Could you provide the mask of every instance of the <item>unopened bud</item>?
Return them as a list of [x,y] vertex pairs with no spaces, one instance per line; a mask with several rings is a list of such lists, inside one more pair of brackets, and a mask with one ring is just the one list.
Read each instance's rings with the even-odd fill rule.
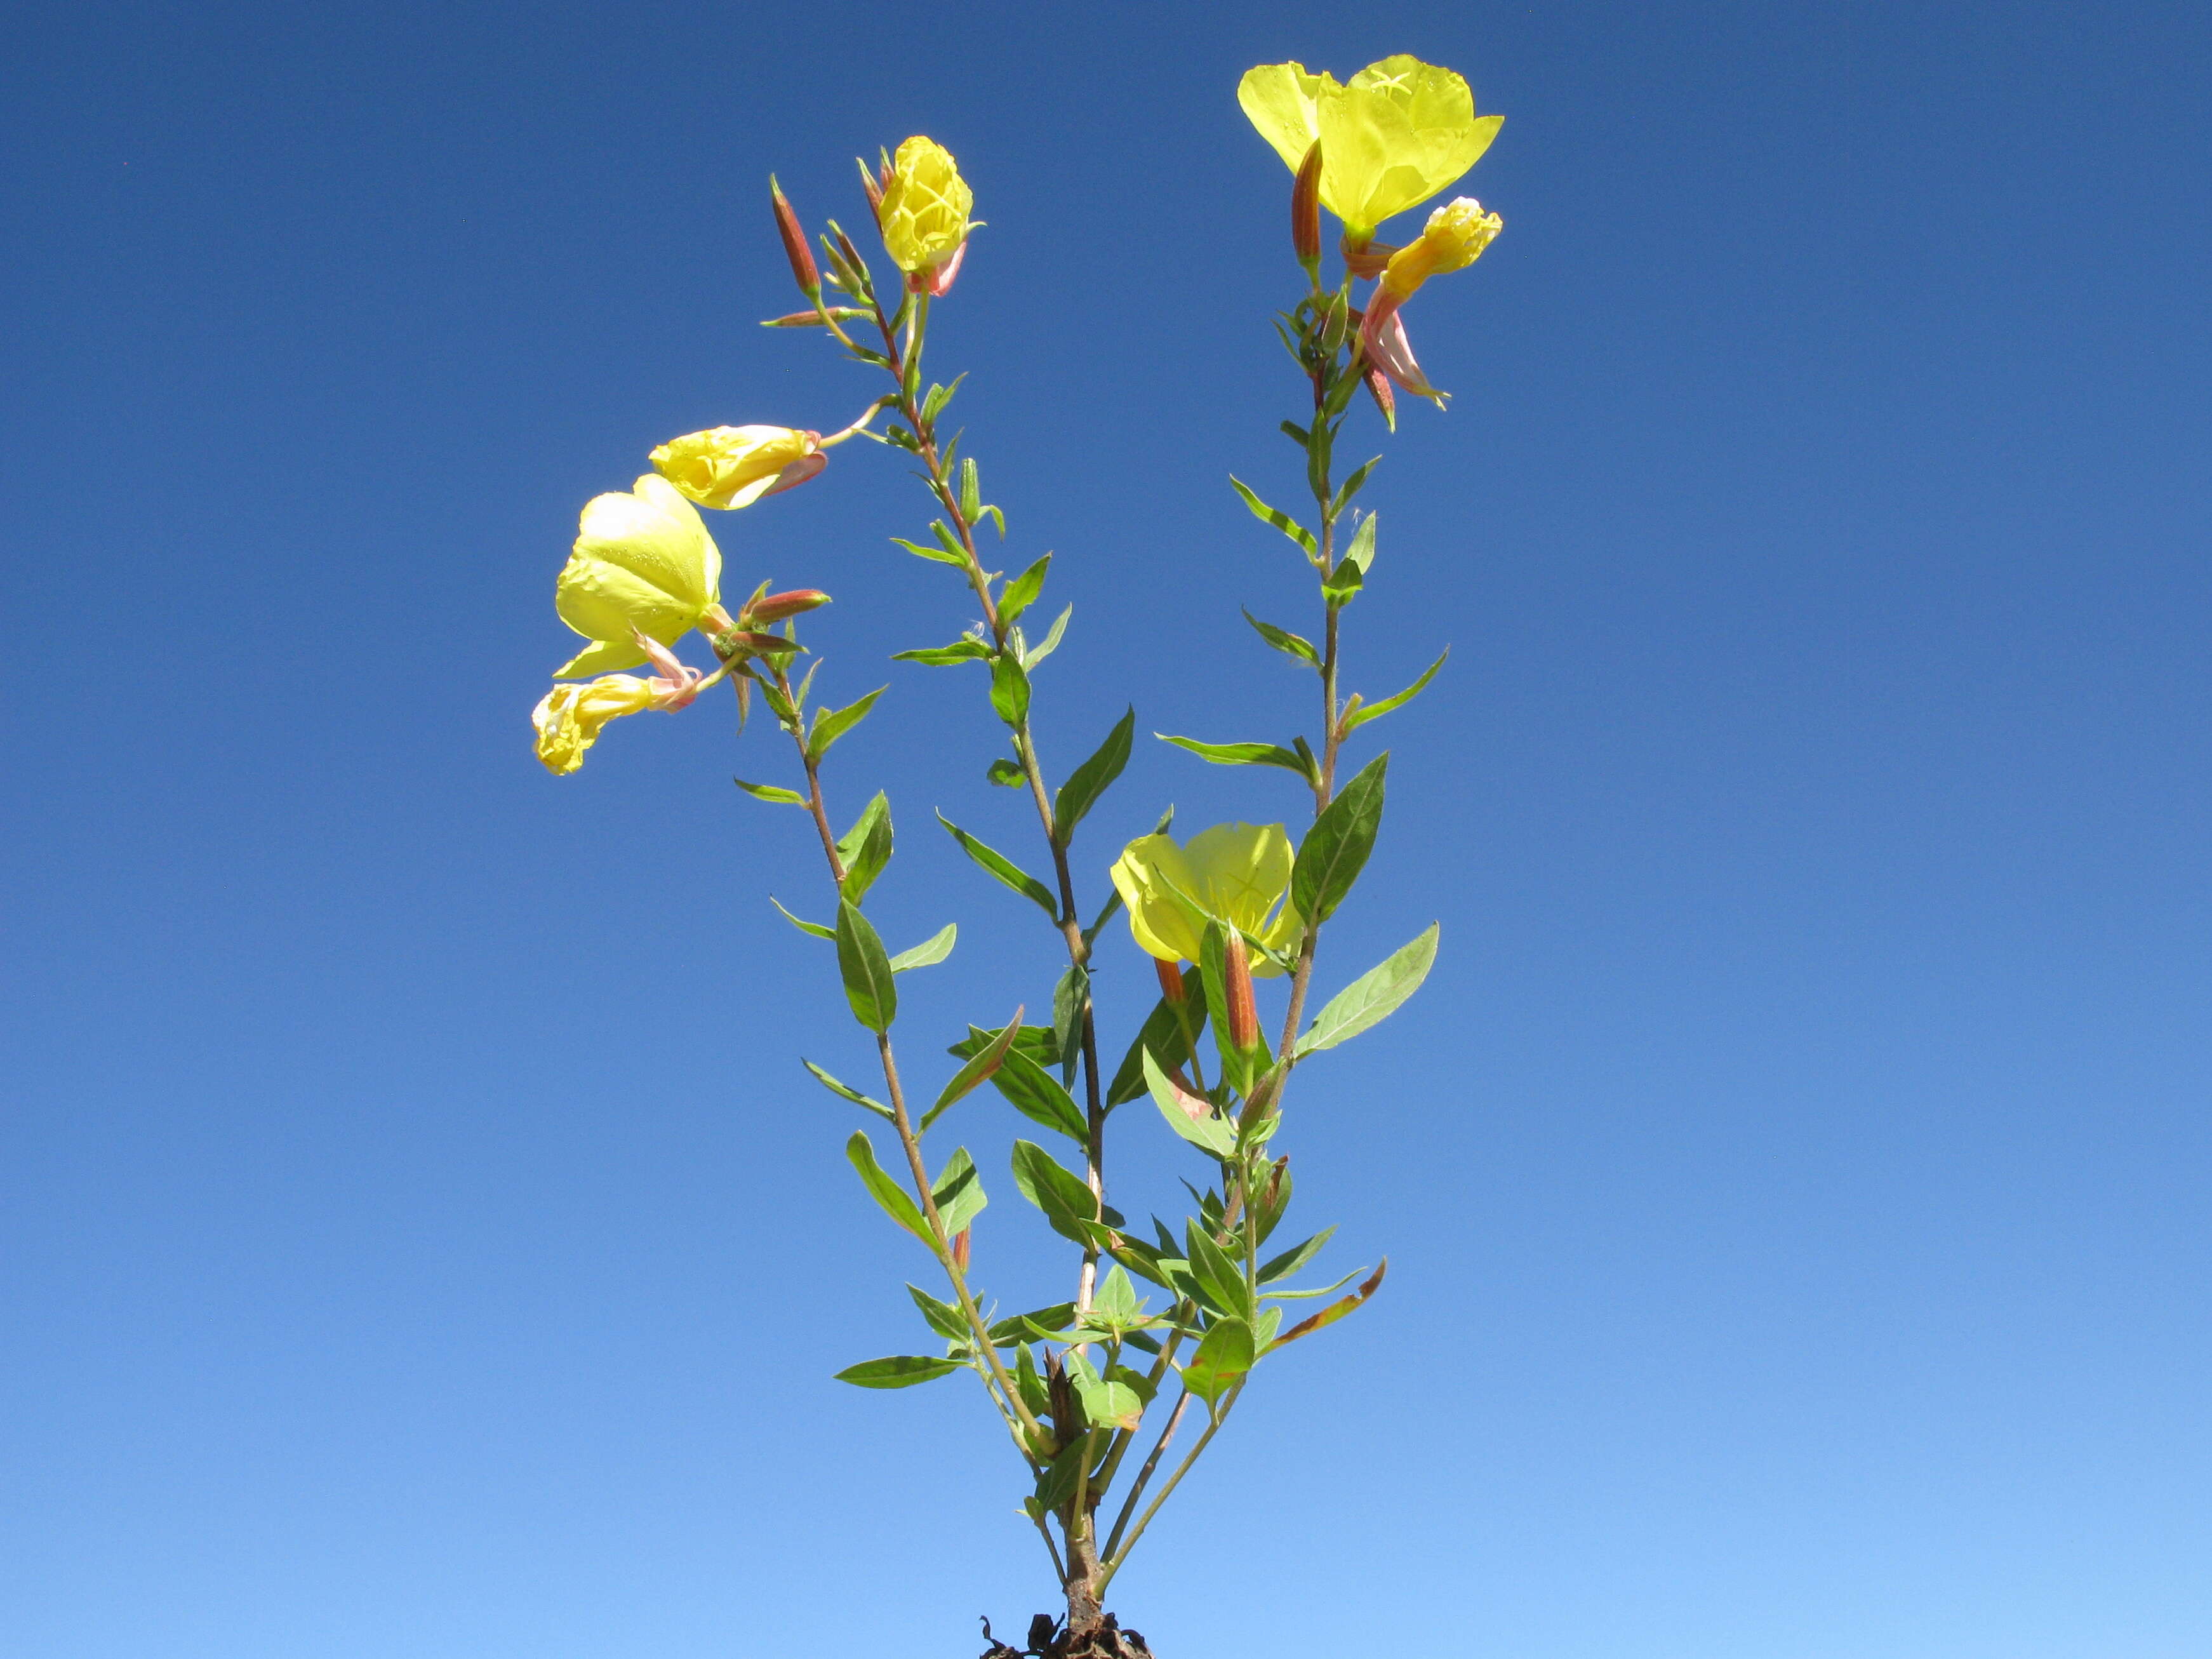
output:
[[748,605],[744,611],[744,623],[750,627],[767,626],[813,610],[831,602],[831,596],[819,590],[802,589],[767,595]]
[[772,175],[771,183],[772,204],[777,228],[797,285],[810,299],[818,296],[821,285],[818,271],[804,231],[793,209]]
[[1154,957],[1157,975],[1164,996],[1170,1005],[1180,1005],[1185,1000],[1186,988],[1182,970],[1178,963]]
[[953,1237],[951,1243],[951,1254],[955,1266],[964,1274],[969,1265],[971,1230],[964,1228]]
[[864,160],[855,158],[862,184],[874,216],[880,225],[884,185],[877,173],[868,167]]
[[1322,164],[1322,144],[1316,139],[1309,149],[1296,177],[1291,198],[1291,232],[1296,258],[1311,272],[1317,267],[1321,252],[1320,208],[1318,189]]
[[1247,945],[1240,931],[1229,930],[1224,950],[1224,992],[1229,1036],[1233,1046],[1241,1051],[1257,1048],[1261,1037]]

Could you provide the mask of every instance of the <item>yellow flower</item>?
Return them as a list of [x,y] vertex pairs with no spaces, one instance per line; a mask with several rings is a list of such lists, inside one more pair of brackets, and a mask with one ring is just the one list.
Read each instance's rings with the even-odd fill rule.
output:
[[[1272,950],[1287,951],[1297,939],[1302,923],[1286,904],[1269,921],[1290,888],[1295,857],[1284,825],[1250,826],[1241,823],[1210,827],[1180,848],[1166,834],[1144,836],[1128,844],[1110,874],[1129,912],[1133,935],[1140,948],[1161,961],[1198,960],[1204,928],[1209,918],[1241,931]],[[1266,977],[1283,971],[1263,957],[1254,963],[1253,972]]]
[[597,495],[583,510],[573,551],[556,583],[556,611],[568,626],[595,642],[555,673],[564,679],[641,665],[648,657],[630,636],[633,629],[663,644],[672,643],[718,603],[721,558],[696,509],[663,477],[650,474],[638,478],[631,492]]
[[1476,117],[1469,84],[1458,73],[1399,54],[1370,65],[1340,85],[1328,74],[1310,75],[1297,63],[1259,66],[1247,72],[1238,88],[1239,103],[1255,126],[1295,173],[1316,139],[1322,146],[1321,201],[1344,222],[1350,243],[1363,247],[1382,222],[1437,193],[1464,174],[1485,152],[1502,125],[1503,116]]
[[806,465],[818,453],[819,434],[772,426],[751,425],[735,428],[725,426],[676,438],[652,451],[649,459],[656,470],[684,495],[697,504],[720,509],[742,508],[779,487],[788,488],[814,475],[820,466]]
[[1380,279],[1382,289],[1401,301],[1410,295],[1431,276],[1461,270],[1477,260],[1502,228],[1502,220],[1496,213],[1485,213],[1478,200],[1462,196],[1432,211],[1419,238],[1391,256]]
[[960,252],[969,234],[973,197],[950,152],[924,136],[906,138],[894,158],[890,177],[884,187],[878,216],[887,252],[901,270],[911,275],[936,270]]
[[533,710],[532,720],[538,734],[536,751],[542,763],[557,776],[580,769],[585,755],[608,720],[652,707],[655,693],[648,681],[625,674],[611,674],[586,682],[556,684]]

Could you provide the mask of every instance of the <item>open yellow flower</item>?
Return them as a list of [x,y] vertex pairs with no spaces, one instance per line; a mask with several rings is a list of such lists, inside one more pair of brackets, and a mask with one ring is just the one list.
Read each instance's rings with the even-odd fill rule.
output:
[[1467,80],[1452,71],[1401,53],[1369,65],[1340,85],[1329,74],[1311,75],[1297,62],[1255,67],[1239,82],[1238,101],[1255,126],[1296,173],[1315,141],[1322,143],[1321,201],[1345,223],[1347,240],[1363,248],[1382,222],[1439,192],[1463,175],[1486,151],[1503,123],[1502,115],[1478,117]]
[[794,486],[815,476],[827,462],[821,455],[818,433],[763,425],[724,426],[675,438],[652,451],[649,459],[659,474],[690,501],[716,509],[744,507],[767,494]]
[[661,644],[672,643],[718,604],[721,558],[696,509],[663,477],[649,474],[638,478],[631,492],[604,494],[592,499],[581,512],[578,538],[556,584],[556,609],[564,623],[594,642],[556,672],[556,678],[569,678],[643,665],[648,655],[631,637],[633,629]]
[[536,753],[546,768],[557,775],[575,772],[607,721],[653,707],[655,694],[651,682],[627,674],[611,674],[586,682],[556,684],[533,710],[532,719],[538,734]]
[[[1110,873],[1129,913],[1133,936],[1139,947],[1161,962],[1197,961],[1208,919],[1235,928],[1274,951],[1289,950],[1299,936],[1301,921],[1284,902],[1291,884],[1295,855],[1283,825],[1253,826],[1239,823],[1210,827],[1181,847],[1163,833],[1129,842]],[[1283,971],[1262,957],[1253,966],[1254,973],[1266,977]]]
[[970,230],[973,196],[949,151],[926,137],[916,135],[903,141],[894,157],[890,179],[884,184],[878,218],[887,252],[916,285],[940,294],[950,284]]

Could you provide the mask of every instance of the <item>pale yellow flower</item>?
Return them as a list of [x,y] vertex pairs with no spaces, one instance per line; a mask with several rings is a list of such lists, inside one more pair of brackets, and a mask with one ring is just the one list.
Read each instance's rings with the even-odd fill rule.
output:
[[820,470],[817,433],[764,425],[735,427],[724,426],[675,438],[652,451],[649,459],[660,475],[691,501],[717,509],[743,508],[769,492],[801,483]]
[[1340,85],[1329,74],[1310,75],[1297,63],[1259,66],[1247,72],[1238,88],[1239,102],[1249,119],[1295,173],[1316,139],[1322,144],[1320,200],[1344,222],[1350,244],[1364,247],[1380,223],[1439,192],[1464,174],[1485,152],[1502,125],[1503,116],[1476,116],[1471,90],[1463,76],[1407,55],[1396,55],[1370,65]]
[[661,644],[672,643],[718,604],[721,558],[696,509],[666,479],[650,474],[638,478],[631,492],[602,494],[585,506],[572,553],[556,583],[556,611],[569,628],[595,642],[555,672],[564,678],[638,666],[648,658],[631,636],[633,629]]
[[1463,196],[1432,211],[1420,236],[1391,256],[1379,281],[1383,290],[1400,301],[1410,296],[1429,276],[1461,270],[1477,260],[1502,228],[1502,220],[1496,213],[1485,213],[1479,201]]
[[925,136],[906,138],[893,160],[891,175],[884,190],[878,217],[885,246],[893,261],[909,276],[937,272],[961,252],[969,231],[973,196],[950,152]]
[[611,674],[587,682],[556,684],[532,712],[532,723],[538,733],[536,750],[540,761],[556,775],[574,773],[608,720],[653,707],[655,694],[652,682],[626,674]]
[[[1297,941],[1302,922],[1284,902],[1291,884],[1295,857],[1284,825],[1253,826],[1239,823],[1210,827],[1181,847],[1163,833],[1131,842],[1110,872],[1129,914],[1133,936],[1139,947],[1159,961],[1197,961],[1208,919],[1242,932],[1272,951],[1286,951]],[[1253,963],[1254,973],[1267,977],[1283,971],[1263,957]]]

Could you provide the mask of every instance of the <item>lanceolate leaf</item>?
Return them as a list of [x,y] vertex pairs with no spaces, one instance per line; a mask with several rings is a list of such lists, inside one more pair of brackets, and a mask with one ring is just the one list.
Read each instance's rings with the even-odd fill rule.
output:
[[1310,763],[1293,750],[1279,745],[1255,742],[1215,744],[1170,734],[1155,733],[1156,737],[1213,763],[1229,765],[1262,764],[1277,766],[1292,771],[1310,782],[1316,775]]
[[1352,564],[1363,577],[1371,566],[1375,550],[1378,514],[1370,514],[1360,521],[1344,555],[1345,559]]
[[886,687],[879,687],[842,709],[823,709],[817,714],[807,745],[807,754],[810,759],[817,759],[826,753],[832,744],[867,715]]
[[1147,1049],[1140,1053],[1139,1062],[1150,1091],[1164,1118],[1178,1135],[1218,1158],[1230,1158],[1235,1148],[1235,1132],[1231,1123],[1212,1115],[1210,1103],[1182,1089],[1167,1076]]
[[1045,581],[1052,556],[1048,553],[1019,574],[1006,583],[998,601],[998,614],[1001,623],[1010,624],[1039,597]]
[[916,1356],[895,1356],[864,1362],[836,1373],[834,1378],[856,1386],[875,1389],[902,1389],[936,1379],[963,1368],[961,1362],[946,1358]]
[[956,1152],[932,1187],[932,1198],[948,1237],[966,1230],[988,1202],[968,1150],[963,1147]]
[[1099,1203],[1083,1180],[1070,1172],[1042,1147],[1025,1140],[1016,1140],[1012,1152],[1012,1167],[1017,1186],[1025,1198],[1039,1208],[1055,1231],[1081,1244],[1091,1245],[1107,1231],[1099,1220]]
[[1305,1265],[1324,1247],[1336,1229],[1332,1226],[1310,1237],[1291,1249],[1270,1259],[1259,1267],[1256,1275],[1257,1280],[1262,1286],[1290,1276]]
[[902,538],[893,537],[890,540],[906,550],[923,558],[965,568],[967,562],[964,555],[956,550],[949,550],[942,547],[922,544]]
[[894,1119],[895,1115],[890,1108],[846,1085],[810,1060],[802,1058],[802,1064],[815,1079],[832,1092],[887,1119]]
[[988,1079],[994,1073],[1019,1034],[1022,1010],[1018,1007],[1012,1019],[988,1046],[969,1058],[947,1085],[921,1120],[920,1127],[925,1131],[948,1109]]
[[856,1130],[847,1144],[847,1155],[870,1193],[896,1223],[925,1243],[931,1242],[927,1226],[915,1200],[879,1166],[866,1132]]
[[1317,670],[1321,665],[1320,656],[1312,644],[1303,637],[1256,618],[1247,609],[1243,612],[1247,621],[1269,646]]
[[908,1283],[905,1288],[933,1331],[951,1342],[966,1342],[971,1338],[965,1320],[958,1310]]
[[1154,1006],[1117,1071],[1103,1103],[1110,1108],[1136,1098],[1148,1091],[1142,1059],[1148,1051],[1164,1072],[1186,1064],[1193,1047],[1190,1038],[1203,1024],[1203,1014],[1194,1006],[1188,1016],[1192,1034],[1187,1035],[1175,1005],[1162,998]]
[[784,917],[802,932],[820,939],[834,940],[836,934],[834,928],[805,921],[794,915],[771,896],[769,902]]
[[807,797],[783,787],[750,783],[740,778],[733,778],[732,781],[744,792],[762,801],[775,804],[805,805]]
[[1414,684],[1400,693],[1377,702],[1363,706],[1350,715],[1344,725],[1347,732],[1403,706],[1420,693],[1440,670],[1449,655],[1449,647]]
[[893,653],[891,660],[913,662],[925,665],[954,665],[972,661],[988,661],[993,654],[991,647],[979,640],[963,639],[946,647],[921,648]]
[[1317,551],[1317,545],[1311,533],[1285,514],[1267,505],[1248,487],[1232,476],[1230,481],[1253,514],[1294,541],[1310,556]]
[[878,791],[843,837],[836,843],[840,860],[848,872],[841,888],[842,896],[858,905],[886,866],[893,852],[893,831],[886,795]]
[[1068,843],[1074,829],[1123,769],[1130,756],[1133,727],[1133,710],[1132,707],[1112,730],[1100,747],[1073,772],[1055,794],[1053,811],[1054,842],[1064,847]]
[[957,939],[957,924],[949,924],[924,943],[890,957],[889,965],[894,974],[941,963],[951,954]]
[[865,1027],[879,1034],[888,1030],[896,1016],[896,994],[894,975],[878,935],[857,907],[848,900],[841,899],[836,932],[837,957],[848,998],[855,1018]]
[[1320,815],[1303,839],[1294,866],[1291,904],[1311,926],[1324,921],[1349,892],[1371,851],[1382,813],[1387,750],[1355,775]]
[[1060,914],[1056,900],[1042,883],[947,819],[939,811],[939,819],[975,862],[1013,890],[1032,899],[1056,921]]
[[1218,1319],[1208,1329],[1194,1353],[1181,1368],[1183,1387],[1212,1406],[1255,1364],[1254,1334],[1251,1327],[1240,1318]]
[[999,655],[993,662],[990,696],[994,710],[1009,727],[1018,727],[1026,718],[1030,699],[1030,689],[1027,675],[1022,663],[1011,649]]
[[1300,1057],[1337,1045],[1376,1024],[1404,1003],[1422,983],[1434,962],[1440,925],[1432,923],[1422,934],[1341,991],[1326,1004],[1296,1044],[1295,1054]]
[[1024,652],[1022,660],[1024,669],[1031,669],[1051,654],[1060,643],[1072,613],[1073,605],[1063,608],[1040,643]]
[[1087,1143],[1088,1133],[1085,1113],[1058,1080],[1017,1048],[1010,1048],[991,1079],[994,1085],[1017,1109],[1030,1120],[1065,1135],[1080,1145]]
[[1376,1291],[1387,1272],[1386,1257],[1376,1267],[1373,1274],[1353,1292],[1292,1327],[1270,1345],[1268,1352],[1273,1352],[1305,1335],[1334,1323],[1356,1310]]

